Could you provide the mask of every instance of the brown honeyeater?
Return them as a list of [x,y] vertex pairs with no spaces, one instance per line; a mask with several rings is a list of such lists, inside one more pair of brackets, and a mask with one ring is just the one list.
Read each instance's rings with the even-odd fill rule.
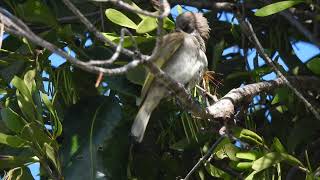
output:
[[[176,27],[175,32],[168,34],[164,36],[159,47],[159,51],[156,59],[154,63],[175,80],[192,89],[200,79],[204,71],[206,70],[208,62],[205,53],[206,48],[205,46],[205,42],[209,37],[209,33],[210,29],[206,18],[200,13],[185,12],[185,13],[179,15],[176,20]],[[169,95],[169,90],[150,73],[149,72],[142,88],[141,97],[142,103],[133,123],[131,130],[131,134],[137,142],[142,142],[146,128],[152,112],[160,102],[161,99]]]

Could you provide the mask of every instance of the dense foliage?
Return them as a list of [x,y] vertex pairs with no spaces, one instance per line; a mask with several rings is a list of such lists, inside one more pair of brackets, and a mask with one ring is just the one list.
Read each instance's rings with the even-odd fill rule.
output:
[[[79,69],[68,62],[57,63],[61,58],[23,38],[4,32],[0,53],[0,162],[1,176],[10,179],[33,179],[28,166],[33,163],[40,163],[40,169],[36,172],[41,179],[96,179],[168,179],[183,178],[219,137],[220,121],[213,120],[197,119],[175,98],[163,100],[152,116],[143,143],[133,145],[129,136],[130,128],[138,109],[136,104],[146,72],[142,66],[135,69],[122,76],[104,76],[98,88],[95,87],[97,75]],[[255,179],[319,179],[320,167],[319,141],[320,123],[291,90],[285,86],[261,93],[242,102],[233,118],[227,124],[234,139],[225,137],[215,148],[209,160],[202,164],[191,177],[195,179]],[[261,59],[255,48],[242,31],[232,9],[206,8],[199,6],[191,11],[203,11],[209,22],[211,29],[210,38],[207,43],[207,56],[211,73],[207,74],[205,87],[214,95],[220,98],[234,88],[247,84],[259,82],[274,78],[274,71]],[[224,1],[242,5],[242,13],[251,23],[267,54],[272,57],[280,71],[289,76],[320,76],[320,63],[319,54],[304,62],[299,59],[294,48],[296,43],[303,41],[311,42],[279,12],[288,8],[294,9],[295,18],[318,39],[320,1],[285,1],[268,6],[261,1]],[[0,5],[27,24],[37,35],[84,61],[91,59],[106,59],[112,56],[114,49],[97,40],[69,9],[61,1],[49,0],[2,0]],[[138,44],[139,50],[145,54],[150,54],[155,44],[157,23],[156,18],[139,15],[132,12],[123,10],[107,2],[92,2],[84,0],[72,1],[89,20],[109,39],[117,43],[120,39],[120,30],[123,26],[129,29]],[[320,94],[318,81],[312,84],[293,84],[319,112],[320,110]],[[185,7],[185,1],[179,1],[181,6],[176,6],[173,14],[164,20],[164,30],[168,33],[174,29],[174,20],[177,14],[190,9]],[[157,11],[149,1],[138,0],[130,4],[151,11]],[[206,97],[196,88],[192,93],[202,106],[207,106]],[[132,60],[128,56],[121,55],[111,67],[118,67]],[[124,47],[133,48],[134,44],[128,35],[124,37]],[[305,54],[313,53],[299,49]],[[176,1],[170,1],[173,8]]]

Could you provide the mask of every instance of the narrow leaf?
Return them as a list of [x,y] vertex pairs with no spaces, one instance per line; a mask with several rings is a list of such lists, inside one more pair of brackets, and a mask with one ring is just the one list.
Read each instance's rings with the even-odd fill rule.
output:
[[305,1],[296,0],[293,0],[289,1],[282,1],[268,5],[264,7],[259,9],[255,12],[255,16],[261,16],[259,17],[268,16],[274,14],[289,8],[297,4],[304,2]]
[[24,140],[17,136],[8,135],[6,134],[0,133],[0,143],[3,144],[10,146],[15,148],[26,147],[27,143],[28,142]]

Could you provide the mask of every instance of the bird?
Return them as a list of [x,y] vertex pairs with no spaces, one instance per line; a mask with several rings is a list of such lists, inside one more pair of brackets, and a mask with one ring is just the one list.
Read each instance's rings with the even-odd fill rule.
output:
[[[156,58],[154,63],[175,80],[184,85],[189,89],[193,88],[200,80],[204,72],[207,68],[208,62],[205,53],[206,49],[205,42],[209,37],[210,30],[207,19],[201,13],[189,12],[185,12],[176,17],[176,26],[175,31],[164,36],[163,36],[159,46]],[[167,87],[166,87],[149,72],[144,82],[141,92],[141,105],[131,128],[131,135],[136,142],[141,143],[143,139],[151,114],[158,105],[162,99],[169,96],[170,92]]]

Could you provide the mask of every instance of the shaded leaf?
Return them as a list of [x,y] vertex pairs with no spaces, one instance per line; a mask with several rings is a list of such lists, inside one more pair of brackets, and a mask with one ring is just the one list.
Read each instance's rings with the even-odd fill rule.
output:
[[44,2],[45,1],[37,0],[28,0],[22,4],[19,4],[17,9],[19,14],[19,16],[28,21],[39,23],[47,24],[53,26],[57,25],[56,24],[56,19],[51,12],[51,11],[48,7]]
[[28,163],[32,163],[37,162],[40,160],[36,157],[34,157],[18,156],[0,155],[0,169],[14,168],[17,167],[22,166]]
[[24,126],[26,121],[19,115],[11,109],[9,108],[5,108],[1,110],[1,113],[2,119],[7,127],[11,130],[17,133],[20,133]]
[[59,119],[59,117],[52,103],[49,99],[47,95],[41,92],[40,91],[41,97],[44,103],[53,117],[54,125],[53,130],[54,128],[54,137],[57,137],[61,135],[62,131],[62,125]]
[[60,164],[59,159],[57,159],[58,156],[56,154],[54,148],[47,143],[44,143],[44,147],[46,155],[52,162],[56,168],[57,169],[60,171]]
[[25,147],[27,147],[28,143],[28,142],[24,140],[17,136],[8,135],[6,134],[0,133],[0,143],[3,144],[16,148]]
[[[121,107],[118,100],[113,97],[96,96],[98,97],[91,97],[87,99],[83,99],[68,109],[67,113],[63,122],[64,134],[64,140],[62,143],[61,152],[61,156],[63,160],[63,172],[67,180],[68,179],[88,179],[100,176],[103,177],[112,177],[115,179],[122,179],[126,176],[127,156],[129,147],[128,146],[128,137],[129,127],[124,130],[115,129],[121,125],[122,113]],[[85,174],[82,172],[88,172]]]
[[273,144],[272,145],[275,150],[280,153],[283,153],[281,152],[285,153],[286,151],[285,147],[281,144],[280,140],[276,137],[275,137],[273,141]]
[[314,74],[319,75],[320,75],[320,58],[315,58],[307,62],[306,66],[307,64],[307,66]]
[[208,173],[213,177],[220,178],[224,178],[222,179],[227,180],[231,179],[231,176],[227,173],[216,167],[209,163],[207,163],[207,165],[205,167]]

